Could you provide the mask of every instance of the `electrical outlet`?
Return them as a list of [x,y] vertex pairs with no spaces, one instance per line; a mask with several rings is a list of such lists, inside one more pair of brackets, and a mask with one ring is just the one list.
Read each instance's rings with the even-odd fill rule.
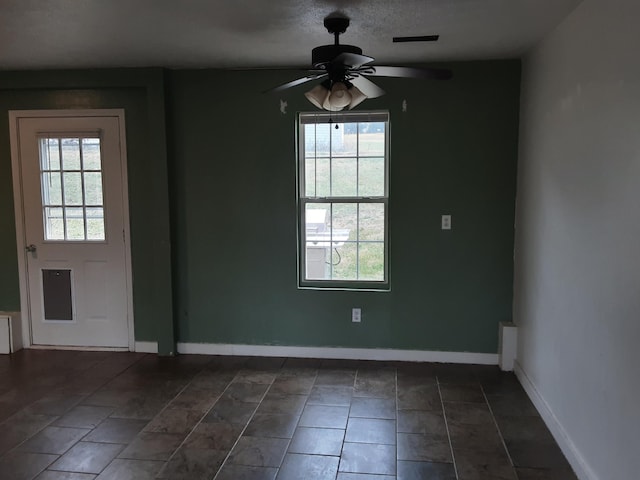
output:
[[441,229],[444,230],[451,230],[452,226],[451,217],[451,215],[442,215],[441,220]]
[[356,322],[357,323],[361,322],[361,309],[359,308],[352,308],[352,322]]

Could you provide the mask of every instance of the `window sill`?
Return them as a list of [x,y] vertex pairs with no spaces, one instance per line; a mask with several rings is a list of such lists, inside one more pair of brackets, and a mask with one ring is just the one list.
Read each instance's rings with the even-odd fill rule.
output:
[[298,289],[305,290],[313,290],[344,291],[358,291],[381,292],[388,292],[392,291],[388,282],[350,282],[328,281],[301,281],[298,285]]

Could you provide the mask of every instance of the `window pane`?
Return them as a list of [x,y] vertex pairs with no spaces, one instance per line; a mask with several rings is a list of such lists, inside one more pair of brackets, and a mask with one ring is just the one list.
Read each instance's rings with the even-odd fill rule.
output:
[[357,259],[355,244],[348,242],[350,238],[354,238],[356,234],[357,216],[357,204],[341,204],[335,203],[332,205],[331,226],[331,241],[330,245],[327,249],[327,258],[331,271],[330,278],[336,280],[354,280],[357,278],[356,257]]
[[61,175],[59,172],[46,172],[42,174],[42,183],[43,205],[62,205]]
[[96,138],[83,138],[82,141],[83,169],[86,170],[101,170],[100,144],[100,139]]
[[357,280],[357,247],[356,243],[346,243],[336,246],[328,252],[328,260],[332,272],[330,278],[334,280]]
[[304,154],[305,158],[314,158],[316,155],[316,124],[307,124],[302,126],[303,130],[304,142]]
[[64,184],[64,205],[83,205],[82,191],[81,174],[78,172],[63,172]]
[[330,148],[330,140],[331,132],[329,124],[308,124],[304,125],[305,133],[305,157],[312,157],[329,156]]
[[327,253],[330,243],[330,231],[328,224],[330,204],[307,204],[305,212],[305,263],[306,267],[305,276],[306,279],[327,279],[329,274],[327,266]]
[[85,240],[84,221],[83,208],[72,207],[74,208],[65,208],[66,222],[66,235],[68,240]]
[[328,228],[330,205],[328,204],[307,204],[305,215],[307,240],[312,237],[314,242],[319,239],[318,235],[324,235],[324,238],[329,235],[329,226]]
[[360,158],[358,166],[359,170],[358,182],[359,196],[379,196],[381,197],[385,195],[385,166],[384,157],[379,158]]
[[384,241],[384,231],[385,227],[384,210],[384,204],[379,203],[371,204],[360,203],[359,206],[360,217],[359,218],[359,240],[362,241],[367,240]]
[[55,208],[45,207],[44,210],[45,240],[64,240],[64,233],[63,212],[62,208]]
[[334,240],[337,238],[341,241],[347,240],[350,236],[355,237],[357,225],[357,204],[353,203],[334,203],[332,211],[331,224],[333,231],[332,235]]
[[385,124],[381,122],[367,122],[365,123],[359,123],[359,155],[364,156],[385,156]]
[[305,158],[305,167],[304,190],[303,195],[307,197],[316,197],[316,162],[314,158]]
[[326,197],[330,195],[330,159],[326,158],[312,158],[305,161],[305,188],[304,195],[307,197]]
[[62,146],[62,168],[65,170],[80,170],[80,161],[79,138],[61,138]]
[[378,281],[384,281],[384,242],[377,242],[375,243],[360,243],[359,250],[359,280]]
[[41,170],[60,170],[59,140],[56,138],[43,138],[40,142]]
[[105,240],[104,213],[103,208],[87,208],[86,211],[87,233],[87,240]]
[[85,205],[99,206],[103,204],[102,183],[102,177],[101,172],[85,172],[84,175],[85,201]]
[[315,181],[316,197],[326,197],[330,196],[330,158],[318,158],[316,161],[316,177]]
[[332,183],[331,196],[357,196],[357,160],[354,158],[337,158],[332,160],[332,168],[331,175]]
[[335,123],[331,129],[332,145],[332,156],[353,156],[357,155],[357,124],[353,123]]

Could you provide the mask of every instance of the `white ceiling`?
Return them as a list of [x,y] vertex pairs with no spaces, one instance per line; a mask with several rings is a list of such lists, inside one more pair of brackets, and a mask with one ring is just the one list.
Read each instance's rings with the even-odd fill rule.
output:
[[[323,26],[323,17],[338,10],[351,18],[351,25],[340,42],[359,46],[379,64],[393,64],[518,57],[558,24],[582,0],[232,0],[0,0],[0,69],[70,68],[156,66],[175,68],[194,67],[235,68],[286,67],[307,67],[310,63],[310,52],[314,46],[333,43],[333,38]],[[437,43],[392,43],[392,36],[426,35],[441,34]]]

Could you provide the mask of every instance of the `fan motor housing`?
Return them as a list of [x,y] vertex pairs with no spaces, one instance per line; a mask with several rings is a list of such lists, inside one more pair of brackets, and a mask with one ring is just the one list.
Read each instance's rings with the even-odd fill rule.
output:
[[356,46],[340,44],[336,45],[324,45],[313,48],[312,53],[312,63],[313,67],[317,68],[327,64],[334,60],[339,55],[342,53],[352,53],[362,55],[362,49]]

